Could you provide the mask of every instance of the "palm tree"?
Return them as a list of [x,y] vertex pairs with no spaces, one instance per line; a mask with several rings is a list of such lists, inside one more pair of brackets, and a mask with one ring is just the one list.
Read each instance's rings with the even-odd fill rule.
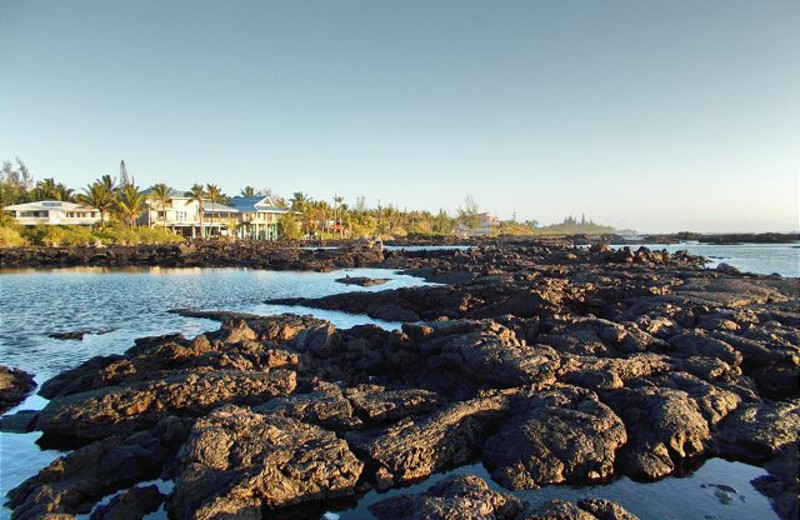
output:
[[117,191],[119,187],[116,183],[116,179],[108,175],[103,175],[98,182],[102,183],[107,190],[112,193]]
[[127,183],[120,188],[120,195],[116,205],[117,210],[123,218],[127,222],[129,227],[133,228],[137,218],[141,213],[147,198],[143,193],[139,191],[138,187],[131,183]]
[[340,213],[340,222],[340,231],[340,238],[344,236],[344,226],[343,222],[346,222],[347,226],[347,234],[349,239],[352,234],[352,229],[351,212],[349,206],[346,204],[341,204],[339,209]]
[[211,222],[213,227],[216,205],[219,201],[222,195],[221,190],[216,184],[207,184],[206,187],[208,200],[211,202],[212,206]]
[[321,228],[323,232],[328,232],[328,224],[330,213],[330,208],[329,204],[325,201],[317,201],[312,204],[314,209],[315,229],[319,228],[321,223]]
[[60,200],[56,199],[57,185],[53,178],[47,178],[37,182],[32,194],[34,199],[39,200]]
[[192,187],[190,191],[190,201],[197,202],[199,209],[200,235],[202,239],[205,236],[203,224],[204,210],[204,206],[206,194],[205,190],[202,184],[195,183]]
[[291,209],[297,211],[303,211],[304,207],[310,203],[312,199],[306,194],[301,192],[295,192],[290,200],[291,205]]
[[62,183],[58,183],[55,188],[55,192],[54,195],[56,200],[65,201],[72,201],[74,198],[73,194],[73,190]]
[[164,212],[164,228],[166,229],[167,225],[166,208],[171,200],[170,194],[171,189],[166,183],[160,183],[153,185],[150,189],[150,193],[149,197],[150,201],[156,203],[160,210]]
[[242,197],[253,197],[256,195],[256,191],[254,187],[252,186],[246,186],[240,192]]
[[343,196],[335,195],[334,198],[335,207],[334,212],[335,225],[339,227],[340,239],[343,235],[343,230],[341,220],[341,205],[344,200]]
[[78,195],[77,200],[81,203],[86,204],[95,208],[100,212],[100,222],[101,228],[105,223],[105,213],[114,206],[117,197],[113,191],[108,189],[107,185],[101,181],[96,181],[84,188],[84,193]]

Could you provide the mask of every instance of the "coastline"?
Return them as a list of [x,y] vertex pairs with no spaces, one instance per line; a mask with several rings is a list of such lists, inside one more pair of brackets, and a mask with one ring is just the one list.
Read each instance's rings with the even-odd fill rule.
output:
[[[257,504],[278,514],[291,503],[316,507],[370,490],[395,488],[479,458],[506,489],[526,489],[547,484],[600,482],[621,475],[647,480],[660,479],[697,460],[719,455],[755,463],[771,471],[776,511],[789,518],[794,488],[784,469],[797,442],[798,409],[796,319],[800,291],[793,280],[704,269],[701,257],[646,250],[576,247],[575,241],[556,240],[498,243],[462,250],[380,251],[351,248],[308,250],[240,244],[135,247],[131,249],[3,251],[3,260],[31,258],[46,265],[111,265],[230,266],[277,269],[326,270],[359,266],[392,268],[448,284],[373,292],[344,293],[317,299],[287,299],[271,302],[335,310],[406,322],[400,333],[363,325],[342,331],[321,319],[287,316],[262,317],[220,312],[221,328],[190,339],[179,336],[140,339],[126,354],[97,358],[53,378],[38,390],[49,402],[42,411],[17,418],[23,430],[36,430],[56,445],[70,439],[85,447],[66,455],[70,467],[97,467],[48,480],[47,470],[11,493],[11,506],[20,511],[78,512],[65,498],[76,488],[89,489],[88,502],[158,476],[175,481],[175,491],[165,500],[170,513],[186,519],[223,501],[243,514],[254,504],[231,491],[209,453],[255,449],[259,439],[277,427],[282,439],[266,457],[299,457],[319,463],[321,479],[278,477],[256,462],[234,466],[237,482],[256,482],[257,489],[289,489],[293,492]],[[500,498],[475,479],[455,480],[432,491],[443,500],[456,501],[476,494],[489,503]],[[141,472],[122,480],[113,476],[120,457],[134,449]],[[552,437],[561,445],[588,446],[586,451],[543,449],[541,444]],[[229,439],[221,443],[210,434],[221,430]],[[58,492],[45,498],[43,485]],[[308,442],[326,449],[303,448]]]

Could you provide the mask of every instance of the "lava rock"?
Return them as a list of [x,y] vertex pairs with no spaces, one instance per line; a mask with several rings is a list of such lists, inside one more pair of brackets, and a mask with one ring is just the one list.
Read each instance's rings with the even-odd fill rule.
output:
[[262,510],[273,510],[299,503],[352,495],[364,465],[349,450],[347,443],[329,431],[289,418],[257,414],[244,408],[227,405],[198,420],[180,455],[181,471],[175,482],[175,489],[168,499],[167,508],[172,518],[181,520],[213,518],[221,515],[242,518],[260,518]]

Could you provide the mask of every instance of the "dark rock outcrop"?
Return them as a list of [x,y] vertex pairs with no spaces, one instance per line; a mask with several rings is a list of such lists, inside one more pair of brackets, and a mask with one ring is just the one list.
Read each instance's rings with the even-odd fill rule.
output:
[[279,369],[271,372],[217,371],[184,374],[127,386],[113,386],[57,398],[51,401],[40,413],[35,428],[51,435],[55,434],[68,435],[89,439],[98,439],[112,434],[126,434],[155,424],[165,416],[173,414],[192,416],[200,415],[223,403],[257,404],[273,397],[292,393],[296,385],[296,372]]
[[138,486],[130,489],[113,498],[108,504],[100,506],[91,513],[90,520],[139,520],[145,515],[157,511],[165,498],[156,485],[150,485],[142,487]]
[[[756,483],[787,519],[795,496],[800,354],[800,289],[795,280],[702,269],[703,258],[646,249],[575,248],[584,239],[540,238],[484,241],[465,251],[299,250],[252,244],[196,243],[174,247],[0,250],[0,265],[235,265],[259,268],[329,270],[338,267],[379,266],[422,276],[441,285],[281,301],[405,322],[399,331],[364,325],[345,330],[310,316],[260,316],[229,311],[181,310],[182,315],[220,320],[221,328],[191,339],[176,335],[142,338],[123,354],[96,357],[44,383],[39,393],[52,401],[42,411],[3,418],[4,430],[43,430],[42,443],[77,440],[84,445],[10,493],[16,519],[86,513],[104,496],[159,476],[177,482],[167,506],[174,519],[244,516],[286,518],[313,515],[340,498],[348,499],[373,485],[382,490],[423,479],[451,467],[483,460],[498,482],[512,489],[557,483],[584,484],[623,475],[654,480],[692,467],[695,460],[719,454],[763,465],[771,474]],[[619,505],[599,500],[551,503],[536,509],[490,489],[473,477],[455,477],[435,486],[428,495],[393,499],[373,510],[387,518],[632,519]],[[119,495],[119,512],[130,497]]]
[[384,500],[370,506],[370,511],[380,520],[515,520],[523,507],[522,503],[514,496],[497,492],[490,489],[486,482],[475,475],[449,477],[434,485],[424,494],[402,495]]
[[25,398],[36,386],[33,376],[21,370],[16,369],[0,365],[0,414],[4,413],[9,409],[22,402]]
[[483,458],[489,468],[493,468],[492,478],[508,489],[532,489],[544,484],[583,483],[607,479],[613,474],[616,451],[627,442],[627,435],[621,419],[609,408],[600,402],[594,393],[573,387],[560,387],[520,396],[512,408],[512,418],[500,425],[498,433],[484,443]]
[[290,418],[257,414],[246,409],[229,405],[218,409],[196,422],[189,439],[180,454],[181,470],[176,480],[174,492],[169,497],[167,507],[172,517],[181,520],[226,517],[260,517],[262,510],[271,510],[299,503],[352,495],[364,465],[349,450],[347,443],[331,432]]
[[475,458],[495,422],[507,412],[509,404],[506,396],[498,395],[476,398],[472,400],[458,403],[418,420],[405,419],[387,428],[373,431],[354,432],[346,435],[347,440],[358,455],[365,458],[375,466],[373,479],[380,489],[425,478],[437,470],[450,466],[464,463]]
[[489,488],[486,482],[473,475],[451,476],[432,486],[422,494],[396,496],[373,504],[369,509],[380,520],[637,520],[637,517],[628,512],[616,503],[602,499],[589,499],[581,500],[576,504],[554,500],[535,508],[511,495],[500,493]]
[[89,513],[95,503],[108,494],[142,481],[157,477],[173,460],[176,452],[188,434],[188,422],[172,417],[166,417],[151,430],[137,433],[125,439],[113,436],[92,443],[57,460],[9,492],[7,505],[14,509],[12,520],[34,520],[50,514],[61,513],[74,514]]
[[368,287],[386,284],[390,279],[384,278],[355,277],[350,277],[349,275],[343,278],[339,278],[335,280],[338,283],[349,285],[354,285],[364,287]]

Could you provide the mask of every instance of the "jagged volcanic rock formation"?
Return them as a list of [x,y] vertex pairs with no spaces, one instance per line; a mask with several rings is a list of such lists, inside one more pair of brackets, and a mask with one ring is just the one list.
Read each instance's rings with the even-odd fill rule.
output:
[[[169,515],[180,520],[289,514],[317,518],[324,504],[375,488],[386,489],[423,479],[444,469],[481,460],[498,483],[509,489],[529,489],[548,484],[602,482],[623,474],[640,479],[660,479],[704,458],[722,454],[765,465],[773,476],[758,483],[785,519],[796,515],[796,453],[800,420],[797,383],[800,288],[795,280],[702,270],[698,258],[641,250],[576,249],[564,243],[481,248],[467,251],[387,252],[380,265],[405,269],[449,284],[371,293],[348,293],[315,300],[281,301],[404,321],[401,331],[363,325],[342,331],[324,320],[292,315],[265,317],[228,312],[184,310],[180,313],[220,319],[220,329],[191,339],[176,335],[140,339],[124,354],[93,359],[46,382],[39,392],[52,401],[32,421],[47,441],[71,440],[85,444],[8,493],[15,520],[88,512],[105,495],[157,477],[176,483],[165,503]],[[624,519],[634,517],[609,501],[560,502],[535,509],[510,496],[493,491],[474,476],[445,479],[424,496],[396,497],[372,507],[378,518]]]

